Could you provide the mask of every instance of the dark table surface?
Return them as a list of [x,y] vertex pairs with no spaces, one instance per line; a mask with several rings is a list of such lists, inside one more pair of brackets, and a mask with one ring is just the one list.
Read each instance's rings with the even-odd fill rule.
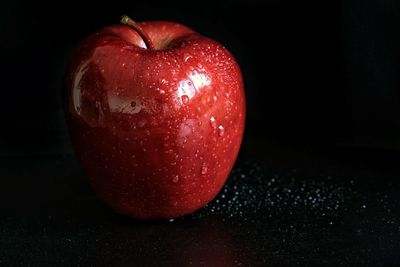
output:
[[1,175],[0,184],[0,266],[256,266],[319,265],[394,266],[400,263],[400,206],[399,151],[358,149],[324,149],[286,148],[266,145],[258,146],[257,153],[244,148],[226,185],[217,198],[200,211],[180,219],[160,221],[138,221],[118,215],[104,206],[91,190],[86,181],[72,152],[60,153],[46,151],[42,153],[5,153],[1,156],[0,171]]

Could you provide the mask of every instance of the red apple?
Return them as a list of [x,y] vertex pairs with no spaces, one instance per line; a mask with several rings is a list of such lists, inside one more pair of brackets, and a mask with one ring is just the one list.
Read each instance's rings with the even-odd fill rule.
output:
[[74,147],[83,169],[96,193],[111,207],[118,212],[138,219],[157,218],[172,218],[184,215],[199,209],[214,198],[223,186],[237,157],[243,134],[245,119],[245,97],[241,72],[233,56],[219,43],[201,35],[182,25],[171,22],[149,22],[135,23],[125,16],[121,22],[128,25],[116,25],[104,28],[84,40],[73,52],[67,76],[67,103],[68,123]]

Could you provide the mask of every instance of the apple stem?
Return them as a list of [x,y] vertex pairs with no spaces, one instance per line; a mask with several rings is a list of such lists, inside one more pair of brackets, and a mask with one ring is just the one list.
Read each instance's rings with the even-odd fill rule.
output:
[[140,36],[142,38],[148,49],[153,50],[155,49],[154,45],[149,36],[143,30],[138,24],[129,17],[127,15],[123,15],[121,18],[120,22],[130,27],[136,31]]

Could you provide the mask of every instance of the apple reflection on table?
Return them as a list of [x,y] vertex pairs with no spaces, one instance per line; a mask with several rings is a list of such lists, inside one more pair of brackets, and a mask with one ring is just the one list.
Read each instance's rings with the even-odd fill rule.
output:
[[132,219],[112,215],[111,221],[115,221],[115,225],[110,227],[107,233],[96,232],[96,239],[101,241],[88,240],[82,250],[87,252],[79,255],[80,263],[106,264],[112,266],[160,266],[244,266],[257,260],[250,255],[245,258],[238,252],[239,248],[247,247],[251,250],[256,249],[245,240],[238,246],[232,234],[236,229],[217,218],[205,218],[200,220],[167,222],[163,221],[144,222],[132,222]]

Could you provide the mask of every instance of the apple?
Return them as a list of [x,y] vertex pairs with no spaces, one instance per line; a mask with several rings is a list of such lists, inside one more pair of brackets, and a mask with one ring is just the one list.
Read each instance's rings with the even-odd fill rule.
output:
[[245,97],[241,71],[233,56],[219,43],[177,23],[161,21],[136,23],[124,15],[120,24],[103,28],[80,43],[73,51],[67,73],[66,84],[67,93],[66,102],[68,126],[74,149],[80,161],[82,168],[98,196],[115,211],[139,219],[173,218],[193,212],[211,201],[219,192],[231,171],[239,150],[245,125]]

